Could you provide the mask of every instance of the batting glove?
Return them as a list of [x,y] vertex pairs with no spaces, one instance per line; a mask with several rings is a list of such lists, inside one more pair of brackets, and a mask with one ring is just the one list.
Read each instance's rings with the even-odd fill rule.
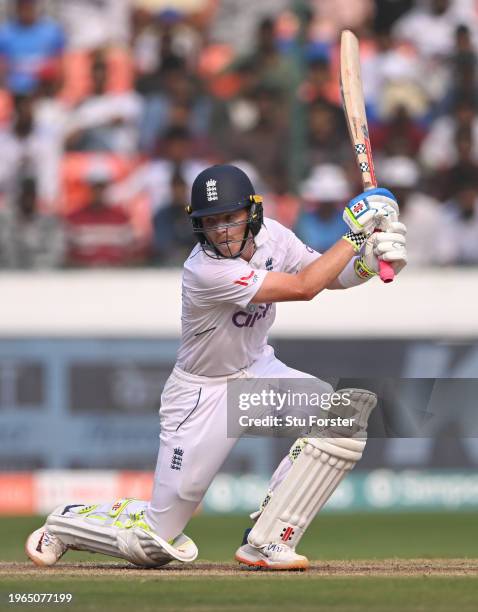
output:
[[386,231],[376,232],[369,236],[365,243],[363,255],[355,261],[354,268],[357,275],[361,278],[365,279],[371,277],[379,272],[379,260],[389,262],[397,275],[406,265],[408,261],[406,247],[406,226],[398,221],[390,222]]
[[353,233],[369,235],[376,229],[386,229],[390,223],[398,221],[398,215],[399,211],[397,201],[395,197],[389,190],[382,188],[376,188],[362,193],[351,200],[346,206],[343,215],[343,219]]

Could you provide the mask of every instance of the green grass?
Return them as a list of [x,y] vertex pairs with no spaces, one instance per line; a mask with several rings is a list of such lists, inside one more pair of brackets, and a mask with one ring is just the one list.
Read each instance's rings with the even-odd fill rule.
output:
[[[449,578],[431,577],[395,578],[360,578],[310,577],[306,574],[290,576],[251,574],[244,578],[216,577],[210,580],[187,577],[179,579],[144,579],[122,578],[117,580],[94,578],[78,578],[72,583],[69,579],[45,580],[5,580],[0,583],[0,610],[7,601],[9,592],[72,592],[74,602],[67,606],[52,606],[46,609],[103,612],[111,610],[146,611],[158,610],[183,612],[187,610],[204,611],[232,611],[273,612],[291,610],[307,611],[322,610],[337,612],[416,612],[420,611],[449,612],[456,610],[463,612],[476,612],[478,582],[474,579],[465,577]],[[39,608],[45,609],[45,606],[10,605],[11,610]]]
[[[104,576],[56,576],[40,570],[33,576],[6,576],[0,579],[0,610],[70,610],[81,612],[137,611],[146,612],[152,610],[209,612],[235,611],[270,612],[325,610],[335,612],[437,612],[475,612],[478,608],[478,579],[472,576],[446,577],[421,575],[412,577],[328,576],[317,574],[273,574],[242,572],[236,576],[168,576],[159,570],[147,575],[124,572],[120,577]],[[415,514],[380,514],[324,515],[314,522],[299,550],[313,559],[460,558],[478,558],[478,522],[476,514],[462,513]],[[230,561],[248,523],[245,517],[222,517],[200,516],[193,519],[187,530],[200,547],[200,560]],[[5,561],[25,561],[23,543],[27,534],[42,523],[39,518],[0,518],[0,560]],[[66,606],[8,604],[7,595],[12,592],[35,593],[73,593],[74,602]],[[112,560],[106,557],[70,552],[64,560],[72,562],[84,559],[90,561]]]
[[[312,559],[373,559],[398,557],[403,558],[445,558],[478,557],[478,518],[476,513],[422,513],[402,514],[378,514],[324,515],[313,522],[298,549]],[[227,516],[203,516],[193,518],[186,531],[195,541],[200,551],[200,559],[215,561],[230,561],[236,548],[240,544],[245,527],[250,525],[247,517]],[[0,520],[0,559],[4,561],[24,561],[23,543],[28,534],[43,523],[39,517],[2,518]],[[66,558],[71,561],[101,559],[88,554],[70,552]]]

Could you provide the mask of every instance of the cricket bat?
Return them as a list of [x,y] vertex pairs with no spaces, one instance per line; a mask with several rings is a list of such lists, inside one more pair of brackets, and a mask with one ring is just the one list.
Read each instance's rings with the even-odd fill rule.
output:
[[[340,82],[343,107],[348,127],[349,134],[361,175],[364,191],[377,187],[367,123],[361,75],[358,40],[354,33],[349,30],[344,30],[341,35],[340,60]],[[392,266],[387,262],[379,260],[379,274],[382,281],[386,283],[392,282],[394,278],[394,272]]]

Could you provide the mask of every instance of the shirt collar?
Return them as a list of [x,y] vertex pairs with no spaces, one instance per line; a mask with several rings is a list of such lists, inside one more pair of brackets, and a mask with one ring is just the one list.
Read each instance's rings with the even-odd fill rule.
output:
[[268,241],[269,237],[269,233],[265,224],[263,224],[258,234],[255,236],[254,241],[257,249],[258,249],[262,246]]

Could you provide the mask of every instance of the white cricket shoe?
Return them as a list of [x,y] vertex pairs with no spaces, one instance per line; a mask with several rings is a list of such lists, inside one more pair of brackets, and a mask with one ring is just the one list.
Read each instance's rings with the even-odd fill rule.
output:
[[247,543],[239,547],[235,554],[235,559],[240,563],[252,568],[272,570],[305,570],[309,568],[309,560],[305,556],[297,554],[294,550],[287,546],[276,543],[270,543],[259,548],[254,547]]
[[25,544],[25,551],[27,555],[33,562],[36,566],[50,566],[55,564],[64,554],[68,548],[60,539],[48,530],[46,524],[29,535]]

